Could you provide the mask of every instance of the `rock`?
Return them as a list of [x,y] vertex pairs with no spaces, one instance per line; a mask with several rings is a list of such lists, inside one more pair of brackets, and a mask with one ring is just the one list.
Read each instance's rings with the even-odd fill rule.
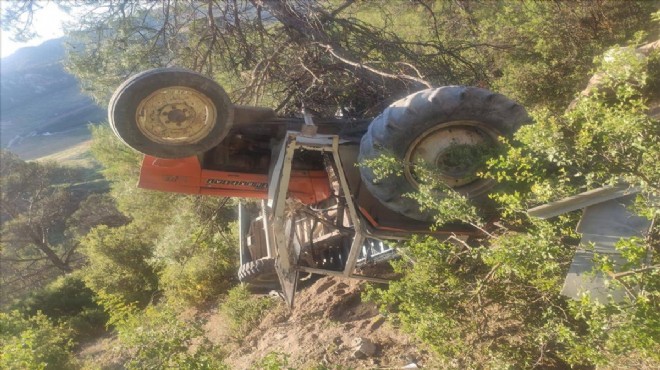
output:
[[355,350],[352,354],[352,358],[361,359],[363,359],[367,357],[364,353],[358,350]]
[[382,326],[385,321],[385,318],[383,317],[377,317],[371,324],[369,328],[370,331],[374,331],[378,329]]
[[357,337],[352,341],[351,345],[353,352],[353,357],[362,359],[369,357],[374,356],[376,352],[376,346],[373,342],[366,338]]
[[269,297],[276,300],[283,300],[284,298],[283,294],[275,290],[271,290],[270,292],[269,290],[268,297]]
[[418,369],[419,367],[415,362],[411,362],[411,363],[402,367],[402,369]]

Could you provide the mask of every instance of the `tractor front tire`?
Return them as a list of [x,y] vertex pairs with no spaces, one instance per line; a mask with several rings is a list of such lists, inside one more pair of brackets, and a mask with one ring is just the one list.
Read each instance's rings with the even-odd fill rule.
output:
[[109,122],[114,132],[125,144],[142,153],[162,158],[183,158],[203,153],[218,145],[227,134],[232,125],[234,112],[232,104],[226,92],[214,81],[198,73],[180,68],[157,68],[140,73],[125,81],[113,94],[108,107]]
[[396,212],[410,218],[423,221],[433,221],[433,214],[421,211],[418,203],[404,194],[415,192],[423,181],[415,172],[415,166],[422,162],[434,169],[443,183],[463,195],[478,202],[487,199],[487,193],[494,186],[494,181],[477,178],[478,167],[473,163],[461,163],[461,153],[469,153],[483,147],[497,146],[499,135],[511,136],[522,124],[530,123],[531,119],[523,107],[502,95],[481,88],[460,86],[447,86],[417,92],[392,104],[373,120],[361,141],[359,161],[376,159],[384,155],[393,156],[403,164],[403,174],[393,174],[383,178],[378,178],[371,167],[360,166],[361,177],[366,187],[383,205]]
[[266,257],[248,262],[240,266],[238,273],[239,280],[252,286],[257,288],[272,289],[279,289],[280,287],[279,279],[275,269],[275,259],[273,258]]

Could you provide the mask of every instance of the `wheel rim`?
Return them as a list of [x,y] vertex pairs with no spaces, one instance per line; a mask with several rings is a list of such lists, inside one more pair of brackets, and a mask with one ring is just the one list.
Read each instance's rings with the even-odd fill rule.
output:
[[193,144],[205,138],[213,129],[216,123],[217,115],[216,107],[210,98],[196,90],[182,86],[173,86],[156,90],[140,102],[136,111],[136,119],[138,130],[150,140],[157,143],[171,145],[182,145]]
[[404,174],[409,183],[416,188],[425,183],[421,178],[419,169],[421,164],[432,167],[434,178],[455,189],[465,186],[477,180],[477,171],[483,162],[477,158],[482,157],[484,152],[492,150],[497,144],[498,133],[478,121],[454,121],[437,125],[418,136],[409,147],[404,158]]
[[253,283],[269,284],[270,283],[278,283],[279,279],[277,273],[272,272],[274,273],[267,273],[258,275],[252,282]]

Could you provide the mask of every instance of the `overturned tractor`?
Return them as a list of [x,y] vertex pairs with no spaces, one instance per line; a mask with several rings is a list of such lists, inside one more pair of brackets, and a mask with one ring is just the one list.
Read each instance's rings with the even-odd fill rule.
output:
[[[114,131],[125,144],[145,154],[139,182],[141,188],[180,193],[250,198],[263,200],[240,209],[241,261],[240,280],[266,288],[281,287],[288,302],[292,304],[299,273],[306,272],[382,281],[378,278],[356,274],[356,265],[390,254],[385,242],[405,239],[413,233],[427,233],[434,214],[421,212],[415,200],[403,195],[415,191],[424,181],[419,164],[432,167],[437,178],[452,189],[478,202],[483,201],[494,183],[475,176],[480,164],[456,155],[498,146],[498,136],[510,136],[522,125],[531,121],[523,107],[502,95],[477,87],[449,86],[419,91],[393,103],[373,120],[352,120],[333,118],[313,118],[305,113],[302,118],[277,117],[273,109],[233,105],[223,88],[205,76],[183,69],[154,69],[131,77],[117,89],[109,104],[109,120]],[[377,177],[372,168],[355,164],[383,156],[392,156],[404,164],[402,174]],[[450,225],[434,233],[470,234],[476,232],[465,225]]]

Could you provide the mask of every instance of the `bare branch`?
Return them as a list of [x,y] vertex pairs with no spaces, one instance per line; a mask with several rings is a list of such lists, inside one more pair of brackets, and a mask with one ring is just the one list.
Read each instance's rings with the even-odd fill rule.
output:
[[626,271],[617,273],[608,273],[608,275],[614,279],[618,280],[624,277],[642,273],[660,269],[660,265],[650,265],[652,266],[647,266],[640,268]]
[[405,79],[416,82],[425,86],[428,88],[432,87],[431,83],[423,79],[412,76],[405,74],[393,74],[378,70],[365,64],[360,63],[352,61],[340,55],[336,52],[332,46],[325,44],[318,44],[336,58],[346,64],[359,68],[364,69],[377,75],[388,78],[397,79]]

